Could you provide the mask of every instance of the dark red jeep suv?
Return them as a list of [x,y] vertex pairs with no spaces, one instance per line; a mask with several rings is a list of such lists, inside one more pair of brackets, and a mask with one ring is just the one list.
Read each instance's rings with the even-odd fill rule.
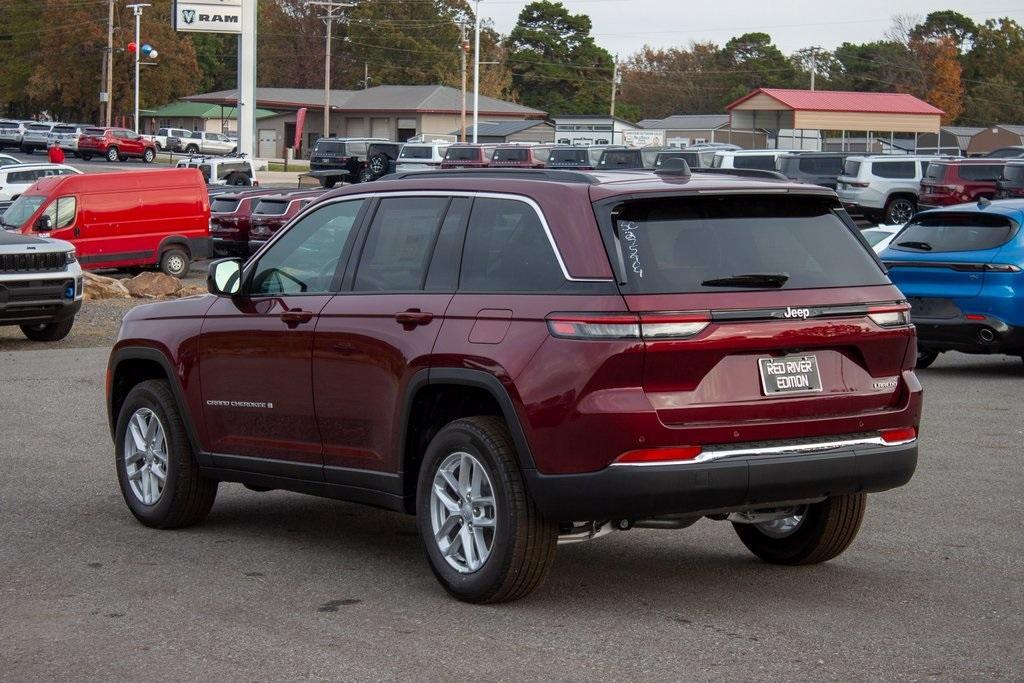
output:
[[230,258],[211,263],[208,295],[137,307],[127,314],[108,365],[107,395],[118,480],[126,503],[141,523],[158,528],[183,527],[206,518],[221,482],[240,482],[255,490],[284,489],[415,513],[431,569],[450,594],[472,603],[519,599],[539,586],[551,566],[556,545],[638,527],[684,528],[704,518],[729,522],[748,549],[767,562],[791,565],[829,561],[850,546],[861,525],[867,494],[906,484],[916,468],[922,389],[914,373],[916,342],[906,303],[829,189],[781,181],[694,174],[677,161],[657,174],[637,171],[473,170],[410,174],[330,192],[309,205],[244,263]]

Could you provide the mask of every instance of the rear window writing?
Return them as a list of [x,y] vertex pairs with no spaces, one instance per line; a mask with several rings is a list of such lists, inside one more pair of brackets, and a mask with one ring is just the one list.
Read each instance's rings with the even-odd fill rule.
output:
[[1006,217],[988,214],[967,214],[946,213],[932,216],[922,216],[906,226],[893,240],[890,249],[920,253],[935,253],[984,250],[994,249],[1004,244],[1017,232],[1018,226]]
[[833,212],[833,202],[826,198],[733,196],[631,200],[616,207],[613,216],[619,247],[611,257],[624,268],[627,282],[623,289],[631,293],[685,293],[774,288],[766,285],[754,287],[710,286],[704,282],[744,275],[783,275],[787,278],[781,289],[793,289],[886,284],[886,277],[857,235]]

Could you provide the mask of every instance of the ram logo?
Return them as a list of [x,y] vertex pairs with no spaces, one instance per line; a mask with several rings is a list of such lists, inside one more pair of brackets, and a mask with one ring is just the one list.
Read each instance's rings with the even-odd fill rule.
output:
[[190,9],[182,9],[182,17],[183,21],[187,24],[193,24],[196,19],[196,10]]

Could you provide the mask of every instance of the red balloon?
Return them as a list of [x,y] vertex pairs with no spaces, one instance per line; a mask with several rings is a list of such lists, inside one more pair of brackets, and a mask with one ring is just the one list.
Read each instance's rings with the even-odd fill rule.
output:
[[135,42],[130,42],[127,47],[128,52],[133,53],[137,52],[137,46]]

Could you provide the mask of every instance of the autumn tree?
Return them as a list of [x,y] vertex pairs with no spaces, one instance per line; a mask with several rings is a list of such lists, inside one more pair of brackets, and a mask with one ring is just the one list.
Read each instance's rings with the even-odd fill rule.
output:
[[641,118],[662,118],[673,114],[718,113],[729,100],[730,88],[722,84],[718,45],[694,42],[687,48],[654,49],[646,46],[640,51],[629,57],[620,69],[622,84],[620,99],[625,105],[633,105]]

